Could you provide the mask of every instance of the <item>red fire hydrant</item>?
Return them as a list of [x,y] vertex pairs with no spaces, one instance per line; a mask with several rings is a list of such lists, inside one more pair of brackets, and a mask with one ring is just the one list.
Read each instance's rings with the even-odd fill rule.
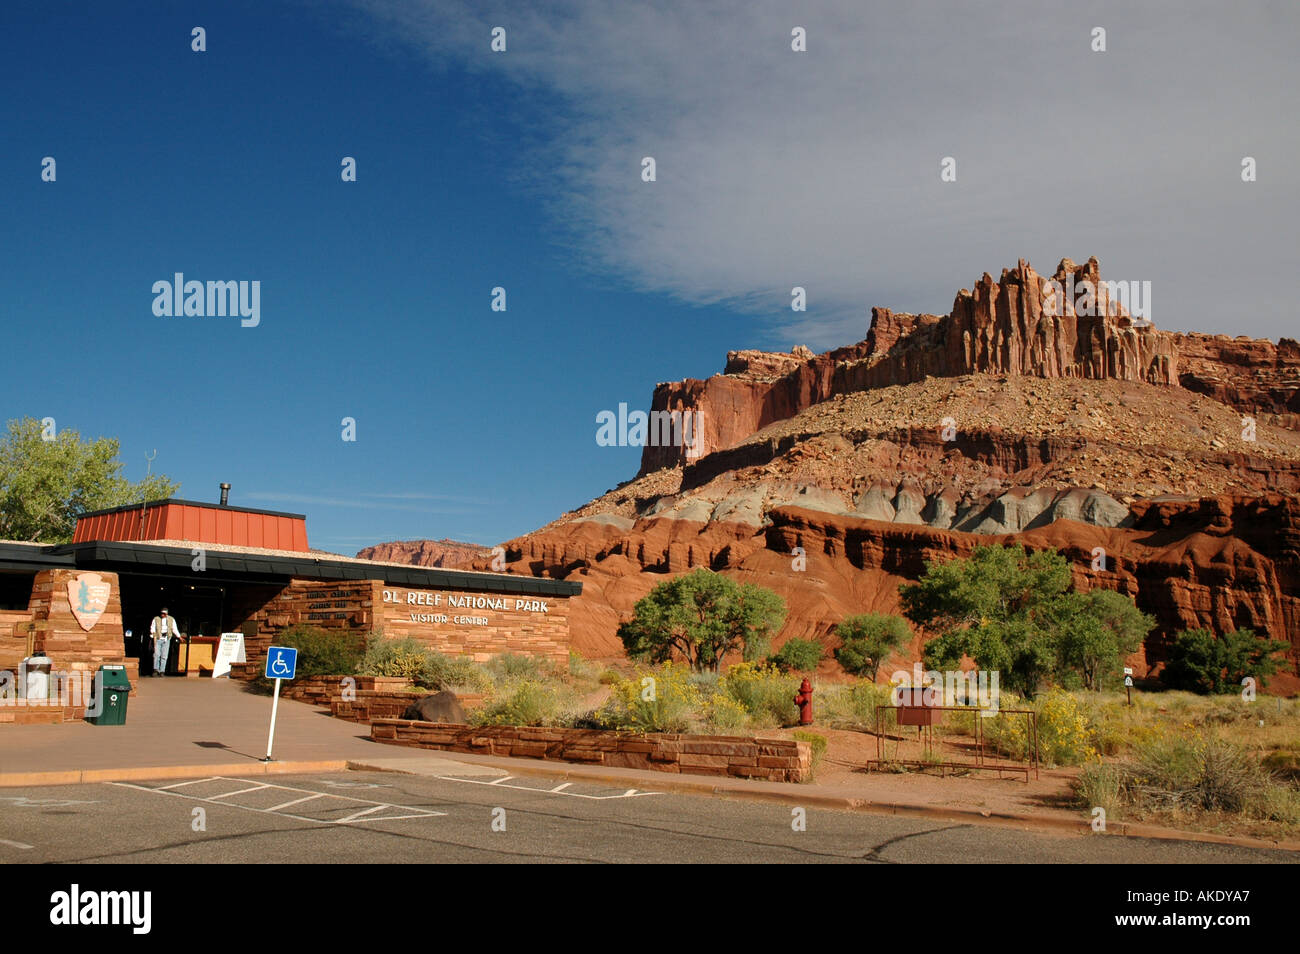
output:
[[799,692],[793,700],[800,710],[800,725],[811,725],[813,721],[812,697],[813,689],[809,680],[806,676],[802,682]]

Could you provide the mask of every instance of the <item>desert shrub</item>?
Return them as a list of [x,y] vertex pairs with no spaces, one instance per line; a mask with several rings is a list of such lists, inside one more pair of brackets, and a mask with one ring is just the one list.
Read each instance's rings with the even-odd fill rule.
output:
[[1289,826],[1300,826],[1300,791],[1288,785],[1282,784],[1270,784],[1260,792],[1256,803],[1252,808],[1252,814],[1265,820],[1279,822]]
[[824,655],[824,649],[820,641],[797,638],[792,638],[786,642],[776,654],[768,657],[768,663],[785,672],[795,671],[802,672],[811,672],[815,670]]
[[466,657],[453,657],[438,653],[417,639],[408,637],[399,639],[371,639],[361,660],[359,672],[367,675],[399,677],[408,679],[416,686],[433,690],[464,689],[483,691],[490,687],[491,681],[481,667]]
[[630,678],[622,679],[611,685],[611,697],[597,715],[605,727],[622,730],[648,732],[686,732],[702,703],[700,690],[691,682],[689,667],[669,662],[655,669],[639,668]]
[[355,673],[363,655],[367,639],[367,634],[343,630],[330,630],[304,625],[296,625],[286,629],[272,640],[275,645],[298,648],[296,677],[319,675],[346,675]]
[[564,700],[556,686],[530,679],[523,679],[506,686],[470,715],[471,723],[478,725],[497,725],[536,726],[557,724],[562,719]]
[[798,713],[793,698],[799,688],[796,680],[783,674],[777,668],[751,663],[740,663],[731,667],[719,682],[719,689],[740,703],[749,713],[754,724],[761,727],[780,726],[792,724],[797,721]]
[[429,675],[428,688],[439,690],[455,689],[476,692],[486,692],[492,688],[492,680],[484,668],[467,657],[434,653],[432,671]]
[[1128,769],[1126,788],[1133,801],[1151,807],[1162,808],[1238,812],[1246,810],[1272,782],[1255,756],[1243,747],[1211,735],[1191,736],[1173,733],[1139,749],[1135,761]]
[[600,667],[596,664],[589,662],[578,651],[570,650],[569,655],[568,671],[570,675],[579,680],[588,681],[596,680],[600,673]]
[[504,653],[492,657],[484,666],[495,682],[504,683],[524,679],[539,681],[554,676],[554,667],[546,665],[544,661],[536,657],[509,653]]
[[742,661],[757,663],[766,659],[770,656],[771,638],[766,635],[754,635],[742,645]]
[[[292,647],[298,650],[295,678],[300,680],[307,677],[328,675],[340,677],[357,673],[367,640],[367,634],[353,631],[325,629],[307,625],[296,625],[287,628],[273,638],[272,645]],[[259,668],[258,674],[247,686],[248,691],[264,694],[272,693],[275,681],[266,679]]]
[[1060,765],[1076,765],[1098,760],[1098,754],[1092,743],[1092,736],[1086,719],[1080,709],[1077,699],[1073,695],[1056,689],[1048,694],[1037,704],[1040,758],[1049,764]]
[[613,685],[620,681],[623,677],[617,670],[611,669],[606,669],[599,674],[598,682],[602,685]]
[[[876,722],[876,707],[890,704],[891,688],[886,685],[876,685],[869,682],[857,682],[850,685],[833,685],[818,689],[814,696],[814,711],[822,721],[841,722],[868,729],[874,729]],[[886,714],[885,731],[892,731],[897,728],[895,713],[891,710]]]
[[707,728],[718,734],[726,734],[743,729],[749,724],[749,714],[743,705],[730,696],[722,692],[715,692],[706,700],[704,713]]
[[1109,818],[1116,818],[1120,816],[1123,800],[1122,796],[1124,773],[1120,766],[1102,763],[1096,763],[1083,767],[1076,782],[1076,790],[1080,804],[1086,809],[1101,807]]
[[[1099,756],[1093,743],[1092,731],[1075,696],[1060,690],[1053,690],[1035,701],[1032,707],[1037,712],[1039,759],[1049,765],[1076,765],[1098,760]],[[1004,754],[1012,759],[1027,760],[1030,756],[1026,717],[1015,713],[985,719],[983,729],[984,737]],[[1004,708],[1014,708],[1005,695],[1000,704]]]
[[1279,749],[1271,752],[1262,760],[1263,767],[1278,777],[1294,780],[1300,780],[1300,750]]
[[828,747],[828,741],[826,737],[819,734],[803,730],[799,730],[792,733],[793,739],[809,743],[811,751],[811,772],[815,776]]

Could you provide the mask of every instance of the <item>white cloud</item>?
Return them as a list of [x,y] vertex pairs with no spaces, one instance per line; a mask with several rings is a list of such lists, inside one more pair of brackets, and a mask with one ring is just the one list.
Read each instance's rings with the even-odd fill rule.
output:
[[[794,4],[771,1],[495,5],[449,0],[355,0],[381,27],[380,38],[415,45],[433,66],[508,73],[522,93],[563,107],[541,115],[503,103],[502,121],[526,123],[521,175],[554,216],[557,243],[572,247],[574,262],[642,289],[669,293],[691,303],[722,303],[770,320],[774,344],[839,345],[864,336],[870,305],[946,313],[957,289],[1028,256],[1042,272],[1062,258],[1098,256],[1108,277],[1154,281],[1159,327],[1221,331],[1229,309],[1237,332],[1285,335],[1283,290],[1274,280],[1294,252],[1298,189],[1288,167],[1300,148],[1291,99],[1298,75],[1291,47],[1299,21],[1296,5],[1102,4],[866,4],[859,0]],[[1247,187],[1236,177],[1241,155],[1259,155],[1267,179]],[[939,161],[950,154],[958,160],[958,182],[940,183]],[[508,28],[509,52],[489,52],[490,27]],[[809,313],[789,312],[790,287],[808,289]],[[790,29],[798,24],[808,30],[808,53],[790,52]],[[657,158],[658,183],[640,182],[641,156]],[[1094,25],[1108,28],[1108,52],[1088,49]],[[1231,273],[1234,284],[1206,287],[1205,276]]]

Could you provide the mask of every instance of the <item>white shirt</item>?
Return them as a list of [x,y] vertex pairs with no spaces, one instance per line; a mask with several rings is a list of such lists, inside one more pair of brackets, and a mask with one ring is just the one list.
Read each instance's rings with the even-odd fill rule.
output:
[[179,631],[175,619],[169,615],[168,617],[156,616],[151,623],[151,633],[155,638],[171,636],[179,636]]

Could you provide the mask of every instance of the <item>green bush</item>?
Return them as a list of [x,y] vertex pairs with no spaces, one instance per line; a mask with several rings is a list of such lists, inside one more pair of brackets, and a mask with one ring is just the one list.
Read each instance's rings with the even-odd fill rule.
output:
[[747,727],[750,721],[749,712],[731,696],[721,692],[714,692],[708,699],[705,705],[705,729],[713,734],[724,735],[733,734]]
[[1103,809],[1108,819],[1119,818],[1121,813],[1124,773],[1121,767],[1113,764],[1095,763],[1084,767],[1078,776],[1076,789],[1081,806],[1088,810],[1098,807]]
[[604,728],[645,732],[684,732],[690,729],[693,720],[702,707],[701,693],[691,678],[691,671],[683,664],[666,663],[656,669],[640,668],[630,677],[613,683],[611,697],[596,715]]
[[597,680],[601,671],[598,665],[588,661],[577,651],[570,650],[568,670],[569,674],[577,680],[589,682]]
[[798,711],[793,699],[798,689],[798,681],[785,675],[775,668],[746,662],[731,666],[719,682],[719,689],[740,703],[750,715],[755,727],[784,726],[794,724],[798,718]]
[[[886,685],[876,685],[869,682],[857,682],[850,685],[832,685],[817,690],[814,694],[814,711],[821,720],[846,723],[873,731],[876,724],[876,707],[891,704],[890,687]],[[886,732],[897,729],[896,712],[887,709],[884,726]]]
[[[273,636],[272,645],[290,647],[298,649],[295,678],[300,679],[312,676],[344,676],[357,674],[367,640],[367,634],[358,631],[325,629],[307,625],[294,625]],[[270,693],[275,682],[267,679],[260,673],[247,688],[256,693]]]
[[517,654],[505,653],[492,657],[484,666],[498,684],[523,679],[539,681],[555,677],[555,667],[536,657]]
[[1178,633],[1170,649],[1169,656],[1160,678],[1166,686],[1200,694],[1217,693],[1223,694],[1240,692],[1245,677],[1254,677],[1259,688],[1264,688],[1268,676],[1277,672],[1279,665],[1276,654],[1290,649],[1290,643],[1257,637],[1251,629],[1235,630],[1216,638],[1209,630],[1201,628]]
[[408,637],[397,639],[376,638],[370,641],[360,664],[360,674],[406,678],[419,687],[438,691],[452,689],[483,691],[491,686],[491,680],[483,669],[467,657],[451,657],[437,652],[415,638]]
[[786,642],[776,654],[768,658],[768,662],[784,672],[794,671],[803,672],[812,672],[816,669],[824,655],[824,649],[820,641],[797,638],[792,638]]
[[554,725],[561,723],[565,700],[555,686],[530,679],[522,679],[506,687],[470,714],[471,723],[477,725],[498,725],[531,726]]
[[1129,767],[1124,787],[1130,800],[1145,807],[1181,810],[1192,809],[1211,811],[1242,812],[1256,804],[1272,780],[1254,755],[1242,747],[1212,735],[1191,736],[1175,734],[1162,737],[1138,749],[1136,761]]

